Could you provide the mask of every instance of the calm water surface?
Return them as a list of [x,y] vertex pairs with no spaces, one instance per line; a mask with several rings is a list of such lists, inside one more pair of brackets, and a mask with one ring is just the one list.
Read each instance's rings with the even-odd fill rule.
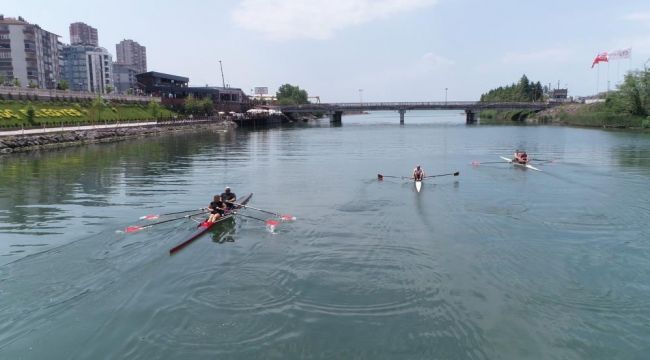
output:
[[[412,112],[401,127],[396,113],[381,113],[344,117],[343,127],[330,127],[327,121],[279,129],[185,134],[44,152],[0,157],[0,359],[256,359],[435,359],[646,359],[650,340],[650,135],[557,127],[464,126],[464,116],[453,112]],[[245,217],[221,226],[171,258],[167,252],[195,228],[193,220],[171,222],[130,235],[115,231],[140,222],[139,216],[203,207],[227,184],[239,195],[254,192],[251,205],[297,216],[298,221],[280,224],[275,233],[269,233],[262,222]],[[419,163],[430,175],[460,171],[461,176],[429,179],[418,194],[410,183],[390,178],[378,183],[377,174],[406,176]],[[498,160],[523,147],[535,158],[557,160],[538,165],[544,172],[517,169]],[[247,210],[246,215],[267,219],[268,214]]]

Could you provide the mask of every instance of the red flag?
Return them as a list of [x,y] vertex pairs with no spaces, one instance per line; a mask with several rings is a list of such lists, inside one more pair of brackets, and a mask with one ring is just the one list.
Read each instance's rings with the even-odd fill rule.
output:
[[592,63],[592,68],[597,64],[601,62],[608,62],[608,53],[606,52],[600,52],[595,58]]

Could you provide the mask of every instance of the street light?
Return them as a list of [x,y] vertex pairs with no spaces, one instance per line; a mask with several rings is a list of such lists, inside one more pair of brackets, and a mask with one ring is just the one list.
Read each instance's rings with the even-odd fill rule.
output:
[[447,96],[448,88],[445,88],[445,106],[447,103]]
[[362,95],[363,89],[359,89],[358,91],[359,91],[360,104],[362,105],[363,104]]

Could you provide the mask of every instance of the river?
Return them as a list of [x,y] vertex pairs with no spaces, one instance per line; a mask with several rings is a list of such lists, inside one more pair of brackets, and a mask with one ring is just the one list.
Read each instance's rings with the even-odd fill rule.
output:
[[[326,120],[279,128],[179,134],[0,157],[0,358],[5,359],[257,359],[613,359],[646,358],[650,336],[650,134],[545,126],[467,126],[460,112],[407,112],[405,126],[400,126],[397,113],[381,112],[344,117],[341,127],[332,127]],[[252,206],[298,217],[294,222],[282,222],[272,234],[260,220],[242,217],[218,227],[172,257],[167,252],[195,228],[193,220],[173,221],[133,233],[119,231],[130,225],[147,223],[138,217],[203,207],[228,185],[241,197],[252,191]],[[377,180],[377,174],[406,176],[420,163],[429,175],[460,171],[460,175],[427,179],[419,194],[409,181],[391,178]],[[541,173],[498,162],[517,148],[526,149],[532,157],[554,161],[536,163]],[[243,214],[265,220],[272,215],[248,209]]]

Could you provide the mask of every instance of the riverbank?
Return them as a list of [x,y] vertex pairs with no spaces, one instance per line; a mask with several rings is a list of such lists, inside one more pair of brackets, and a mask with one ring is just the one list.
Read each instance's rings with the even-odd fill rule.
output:
[[644,117],[614,112],[601,103],[593,104],[577,104],[573,103],[559,106],[541,111],[536,113],[528,110],[512,111],[499,111],[489,110],[481,112],[480,122],[483,124],[545,124],[567,126],[625,129],[636,130],[646,129],[650,128],[650,119]]
[[0,154],[8,154],[18,152],[27,152],[37,150],[51,149],[97,143],[121,141],[139,137],[160,135],[161,134],[182,131],[186,132],[197,131],[212,131],[216,130],[227,131],[238,127],[233,121],[209,120],[203,121],[181,122],[125,127],[113,127],[97,128],[80,130],[76,128],[63,128],[56,132],[52,133],[16,135],[0,137]]

